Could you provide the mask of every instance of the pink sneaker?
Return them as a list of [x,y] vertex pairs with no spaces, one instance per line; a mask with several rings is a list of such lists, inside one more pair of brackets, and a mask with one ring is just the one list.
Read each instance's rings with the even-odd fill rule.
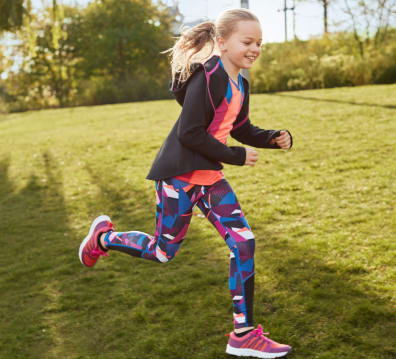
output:
[[284,356],[291,351],[291,346],[278,343],[266,337],[263,332],[261,325],[258,325],[258,327],[242,337],[237,337],[234,332],[225,335],[230,337],[226,349],[226,353],[238,356],[248,356],[260,358],[275,358]]
[[97,239],[103,232],[108,232],[109,230],[113,230],[113,225],[109,217],[105,215],[101,215],[95,219],[91,225],[89,233],[85,239],[82,242],[79,249],[79,257],[82,264],[88,267],[91,267],[95,265],[100,256],[108,256],[108,253],[104,251],[99,247]]

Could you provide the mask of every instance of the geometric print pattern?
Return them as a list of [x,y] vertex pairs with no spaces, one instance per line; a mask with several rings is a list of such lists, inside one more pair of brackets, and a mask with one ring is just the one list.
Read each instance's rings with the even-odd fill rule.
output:
[[131,255],[161,263],[166,263],[176,256],[187,232],[192,216],[193,208],[197,205],[205,216],[209,220],[224,239],[230,250],[229,284],[233,305],[234,328],[253,326],[254,269],[254,259],[255,241],[254,236],[235,195],[228,181],[224,178],[211,185],[196,185],[174,178],[155,181],[156,191],[156,222],[155,237],[139,231],[119,232],[112,232],[106,240],[107,248],[120,251]]

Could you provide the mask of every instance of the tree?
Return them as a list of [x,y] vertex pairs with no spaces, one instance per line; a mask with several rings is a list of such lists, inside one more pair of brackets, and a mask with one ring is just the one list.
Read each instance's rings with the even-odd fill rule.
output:
[[15,46],[13,55],[23,59],[19,73],[10,74],[9,82],[18,97],[26,99],[35,108],[45,107],[49,105],[56,106],[64,106],[69,104],[75,87],[75,79],[74,57],[71,45],[68,39],[68,27],[71,19],[80,10],[76,8],[60,5],[54,0],[52,7],[48,7],[38,14],[31,14],[29,21],[24,20],[24,25],[15,33],[20,41],[19,45]]
[[386,39],[391,23],[396,20],[396,13],[394,9],[396,8],[396,0],[344,0],[344,6],[343,10],[349,17],[354,37],[359,47],[361,57],[363,57],[365,53],[365,45],[369,45],[373,33],[374,37],[374,46],[377,47]]
[[152,99],[168,95],[167,86],[169,76],[168,72],[169,68],[166,56],[160,55],[161,50],[171,47],[172,39],[171,26],[173,18],[169,15],[169,10],[160,4],[154,7],[150,0],[95,0],[87,6],[79,17],[73,19],[71,34],[75,55],[79,60],[77,64],[78,72],[84,76],[86,85],[90,87],[96,80],[97,87],[85,90],[98,94],[92,103],[124,102],[138,100]]
[[[329,7],[333,2],[334,4],[335,0],[314,0],[314,2],[318,2],[322,5],[323,9],[323,21],[324,33],[327,34],[328,34],[328,15]],[[300,0],[300,2],[305,2],[308,0]]]
[[80,65],[88,77],[93,74],[116,77],[119,81],[145,67],[152,74],[157,71],[159,51],[169,44],[170,36],[170,19],[153,6],[150,0],[96,0],[89,4],[83,16],[75,23],[78,28],[73,33],[79,37],[75,39],[76,51],[82,60]]
[[18,73],[8,72],[7,85],[8,92],[13,99],[12,110],[83,104],[109,103],[160,98],[169,96],[167,88],[169,78],[168,73],[169,68],[166,56],[161,56],[160,52],[171,45],[172,37],[170,30],[172,18],[162,6],[153,7],[150,0],[96,0],[85,8],[60,5],[57,0],[52,0],[52,5],[23,19],[22,27],[13,35],[20,42],[13,47],[13,59],[23,59]]
[[22,26],[23,21],[23,17],[28,14],[31,7],[31,0],[23,1],[25,0],[0,0],[0,31],[14,31]]

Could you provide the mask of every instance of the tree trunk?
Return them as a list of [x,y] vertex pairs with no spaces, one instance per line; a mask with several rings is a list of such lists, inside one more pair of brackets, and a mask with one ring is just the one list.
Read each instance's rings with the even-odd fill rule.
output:
[[328,0],[323,0],[324,19],[324,33],[327,34],[328,34]]

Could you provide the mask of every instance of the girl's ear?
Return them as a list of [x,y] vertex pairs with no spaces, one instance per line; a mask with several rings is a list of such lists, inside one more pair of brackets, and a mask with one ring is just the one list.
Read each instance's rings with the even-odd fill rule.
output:
[[217,44],[218,48],[220,51],[224,51],[225,49],[225,43],[224,39],[220,36],[217,36],[216,39]]

